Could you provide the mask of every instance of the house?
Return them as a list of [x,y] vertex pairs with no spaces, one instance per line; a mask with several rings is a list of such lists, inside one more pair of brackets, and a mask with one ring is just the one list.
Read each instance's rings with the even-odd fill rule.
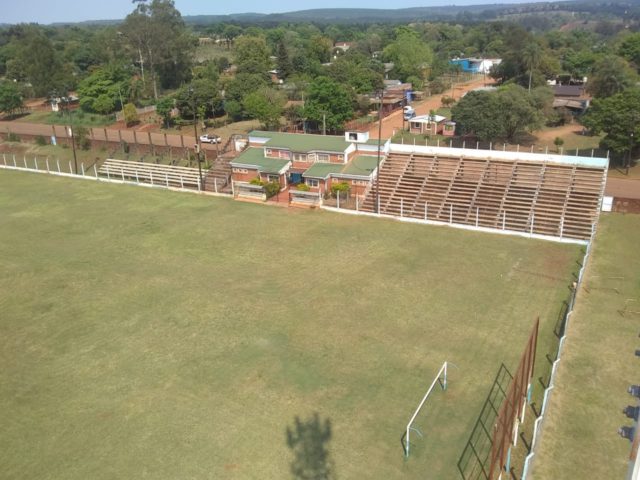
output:
[[280,75],[278,70],[274,69],[275,70],[270,70],[268,73],[273,84],[283,84],[284,80],[280,78]]
[[471,73],[489,73],[492,67],[500,64],[502,60],[500,59],[474,58],[454,58],[448,62],[452,65],[457,65],[461,67],[461,71]]
[[68,97],[64,98],[59,97],[53,98],[50,101],[51,110],[57,113],[61,109],[74,109],[78,108],[79,104],[79,98],[73,94]]
[[410,133],[419,134],[435,135],[443,133],[446,117],[439,115],[421,115],[412,118],[409,122],[409,129]]
[[346,53],[354,44],[353,42],[336,42],[334,45],[334,51],[338,50],[342,52],[342,53]]
[[236,190],[242,195],[254,196],[255,185],[250,185],[251,181],[257,178],[264,182],[278,182],[282,191],[292,185],[304,183],[319,197],[329,192],[332,184],[345,181],[350,185],[351,195],[362,195],[375,170],[372,166],[373,158],[378,162],[378,140],[370,140],[367,132],[346,132],[344,136],[330,136],[260,131],[251,131],[246,142],[237,142],[238,147],[245,149],[230,163],[232,170],[232,181]]
[[558,109],[567,109],[573,114],[580,114],[585,112],[590,105],[590,97],[586,92],[585,84],[577,84],[561,85],[557,84],[553,86],[554,95],[553,108]]
[[379,109],[382,100],[382,112],[383,116],[386,116],[392,112],[410,103],[413,98],[413,91],[411,83],[403,83],[398,80],[384,80],[384,94],[382,99],[377,95],[370,95],[370,102],[375,109]]

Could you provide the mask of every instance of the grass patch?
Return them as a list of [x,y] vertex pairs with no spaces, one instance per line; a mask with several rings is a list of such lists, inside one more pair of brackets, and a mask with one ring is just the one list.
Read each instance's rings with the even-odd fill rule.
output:
[[640,311],[640,257],[637,246],[637,239],[640,234],[640,215],[602,214],[591,262],[572,317],[545,424],[541,444],[534,462],[533,479],[623,478],[626,473],[631,444],[617,435],[618,426],[631,424],[621,412],[623,406],[634,403],[627,391],[629,384],[638,384],[636,359],[633,355],[637,345],[639,314],[628,314],[625,318],[619,314],[628,299],[636,299],[630,306],[633,310]]
[[[542,317],[538,362],[541,366],[553,340],[552,330],[581,250],[575,246],[320,212],[278,209],[215,198],[0,170],[0,360],[0,425],[0,457],[6,477],[35,478],[245,478],[280,479],[288,477],[295,457],[287,443],[287,432],[314,431],[313,414],[331,425],[329,440],[301,435],[308,441],[323,443],[338,478],[425,478],[458,478],[456,464],[501,362],[514,369],[535,317]],[[447,392],[436,392],[418,423],[426,437],[412,446],[412,457],[405,462],[399,440],[407,421],[444,359],[454,363]]]

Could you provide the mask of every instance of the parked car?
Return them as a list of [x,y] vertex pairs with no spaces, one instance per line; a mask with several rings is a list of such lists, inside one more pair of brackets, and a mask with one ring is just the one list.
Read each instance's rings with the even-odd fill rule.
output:
[[409,106],[405,106],[403,109],[403,113],[404,117],[405,120],[409,120],[417,115],[413,107]]
[[200,136],[200,141],[201,143],[205,143],[216,144],[221,143],[221,137],[216,135],[205,134],[205,135]]

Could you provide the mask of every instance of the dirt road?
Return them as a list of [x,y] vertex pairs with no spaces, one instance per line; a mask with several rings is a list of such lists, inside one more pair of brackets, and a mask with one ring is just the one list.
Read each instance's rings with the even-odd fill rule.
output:
[[609,177],[606,184],[605,195],[618,198],[635,199],[640,199],[640,179],[631,179],[613,178]]
[[[402,110],[398,110],[383,119],[382,130],[382,138],[385,139],[392,137],[398,131],[402,129],[403,123],[403,115]],[[441,101],[442,97],[451,96],[451,89],[449,89],[441,94],[432,96],[420,102],[413,105],[417,115],[423,115],[427,114],[432,110],[436,110],[441,107]],[[454,98],[458,101],[464,92],[483,86],[485,81],[482,77],[480,77],[464,84],[457,85],[454,90]],[[371,125],[369,133],[370,138],[378,138],[378,121]]]

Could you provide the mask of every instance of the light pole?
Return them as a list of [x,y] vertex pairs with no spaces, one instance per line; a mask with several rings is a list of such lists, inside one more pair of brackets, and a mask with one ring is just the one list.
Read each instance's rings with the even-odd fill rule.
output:
[[[382,111],[384,96],[384,89],[380,96],[380,102],[378,114],[378,141],[377,158],[376,181],[376,203],[375,210],[377,214],[380,214],[380,200],[379,181],[380,171],[381,153],[381,149],[382,117]],[[403,113],[403,119],[404,117],[404,111]]]
[[194,127],[195,143],[194,148],[196,156],[196,160],[198,165],[199,176],[200,182],[200,188],[203,189],[203,180],[201,167],[200,156],[200,149],[201,147],[198,135],[197,129],[196,106],[196,97],[194,91],[193,86],[189,86],[189,93],[191,94],[193,101],[193,121]]

